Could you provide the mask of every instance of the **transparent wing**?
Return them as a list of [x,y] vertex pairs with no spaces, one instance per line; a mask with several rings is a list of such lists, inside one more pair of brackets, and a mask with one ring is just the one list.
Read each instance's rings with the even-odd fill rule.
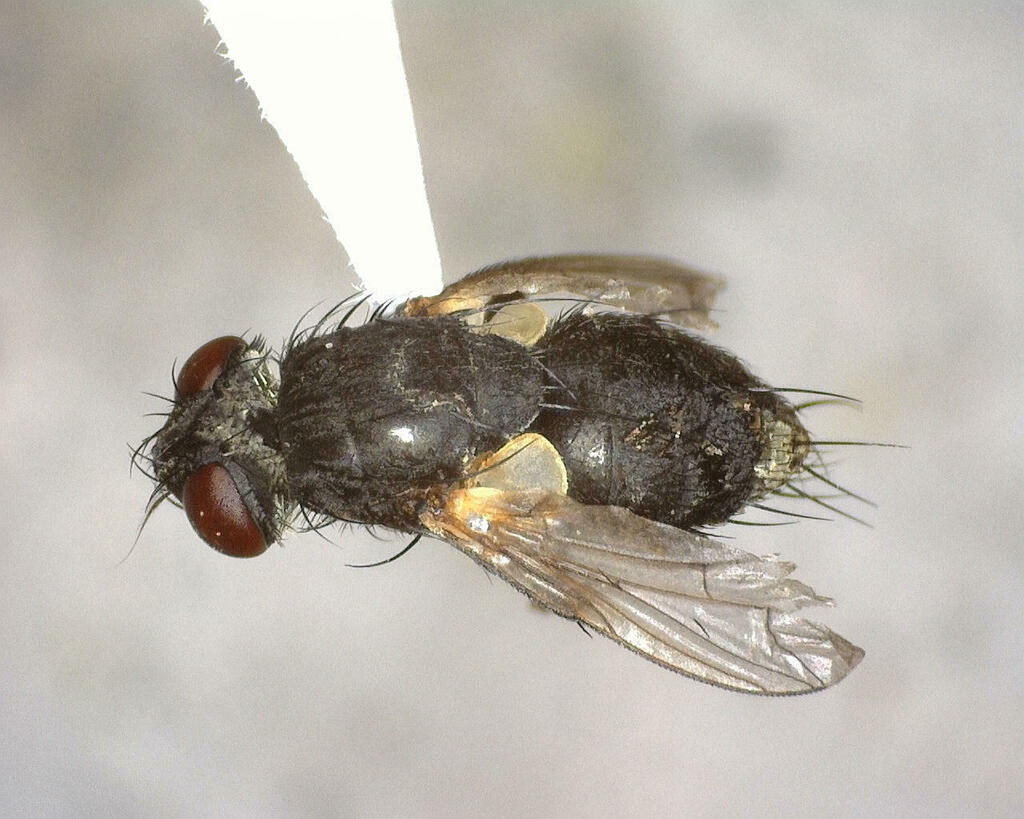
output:
[[641,518],[622,508],[583,505],[555,492],[468,488],[452,492],[444,509],[423,519],[430,528],[545,607],[590,626],[658,664],[706,682],[741,691],[765,694],[799,694],[825,688],[841,680],[861,659],[864,651],[822,626],[792,614],[805,605],[830,603],[801,582],[787,578],[795,566],[770,557],[758,557],[715,540]]
[[725,285],[722,279],[704,274],[667,259],[641,256],[613,255],[561,255],[523,259],[495,264],[470,274],[449,286],[436,296],[411,299],[401,309],[408,315],[440,315],[467,309],[478,308],[517,294],[527,298],[547,294],[573,294],[601,304],[634,312],[668,316],[677,323],[696,329],[713,329],[715,325],[708,316],[716,293]]

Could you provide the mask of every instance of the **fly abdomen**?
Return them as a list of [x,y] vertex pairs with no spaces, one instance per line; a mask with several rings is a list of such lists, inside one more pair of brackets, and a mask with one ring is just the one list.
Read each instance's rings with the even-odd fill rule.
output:
[[556,394],[531,428],[547,437],[563,457],[568,474],[570,495],[583,503],[622,506],[642,516],[686,529],[726,521],[752,500],[773,491],[798,471],[808,450],[807,436],[790,405],[751,375],[735,357],[680,330],[643,316],[607,313],[591,315],[577,312],[555,322],[539,345]]

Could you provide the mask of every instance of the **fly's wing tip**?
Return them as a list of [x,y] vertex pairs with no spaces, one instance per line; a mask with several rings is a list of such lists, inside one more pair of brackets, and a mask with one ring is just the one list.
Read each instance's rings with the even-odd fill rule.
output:
[[865,651],[834,632],[830,632],[833,645],[835,646],[838,656],[844,661],[846,668],[846,672],[842,675],[844,676],[855,668],[865,658]]

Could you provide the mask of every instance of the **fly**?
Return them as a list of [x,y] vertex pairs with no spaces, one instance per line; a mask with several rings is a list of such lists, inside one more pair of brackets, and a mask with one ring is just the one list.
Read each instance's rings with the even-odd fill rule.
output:
[[[798,484],[810,478],[851,496],[816,469],[818,453],[794,406],[727,353],[693,333],[712,328],[709,312],[722,281],[668,261],[636,256],[574,255],[527,259],[485,267],[431,297],[412,298],[389,313],[378,308],[363,326],[347,326],[359,302],[335,324],[331,313],[310,329],[294,332],[271,369],[272,354],[260,339],[222,336],[197,349],[179,372],[167,422],[135,453],[157,483],[146,516],[168,497],[181,504],[198,535],[219,552],[244,558],[261,554],[290,528],[316,528],[337,521],[386,526],[403,532],[440,537],[551,611],[608,636],[659,665],[715,685],[751,693],[790,694],[819,690],[840,681],[860,660],[864,652],[832,631],[797,615],[801,607],[831,602],[790,577],[794,564],[748,553],[702,532],[751,507],[777,511],[763,502],[773,496],[802,496],[834,508]],[[559,294],[574,294],[578,305],[552,320],[540,304]]]

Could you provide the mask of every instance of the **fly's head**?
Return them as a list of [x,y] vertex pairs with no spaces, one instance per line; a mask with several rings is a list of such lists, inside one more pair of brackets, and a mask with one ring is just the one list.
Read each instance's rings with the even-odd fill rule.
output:
[[146,460],[156,485],[146,517],[164,500],[172,497],[183,507],[196,533],[214,549],[235,557],[250,557],[260,554],[282,534],[288,506],[284,463],[277,446],[274,419],[277,383],[268,366],[268,357],[259,338],[250,343],[236,336],[222,336],[203,345],[190,356],[176,378],[173,406],[163,427],[140,446],[135,461]]

